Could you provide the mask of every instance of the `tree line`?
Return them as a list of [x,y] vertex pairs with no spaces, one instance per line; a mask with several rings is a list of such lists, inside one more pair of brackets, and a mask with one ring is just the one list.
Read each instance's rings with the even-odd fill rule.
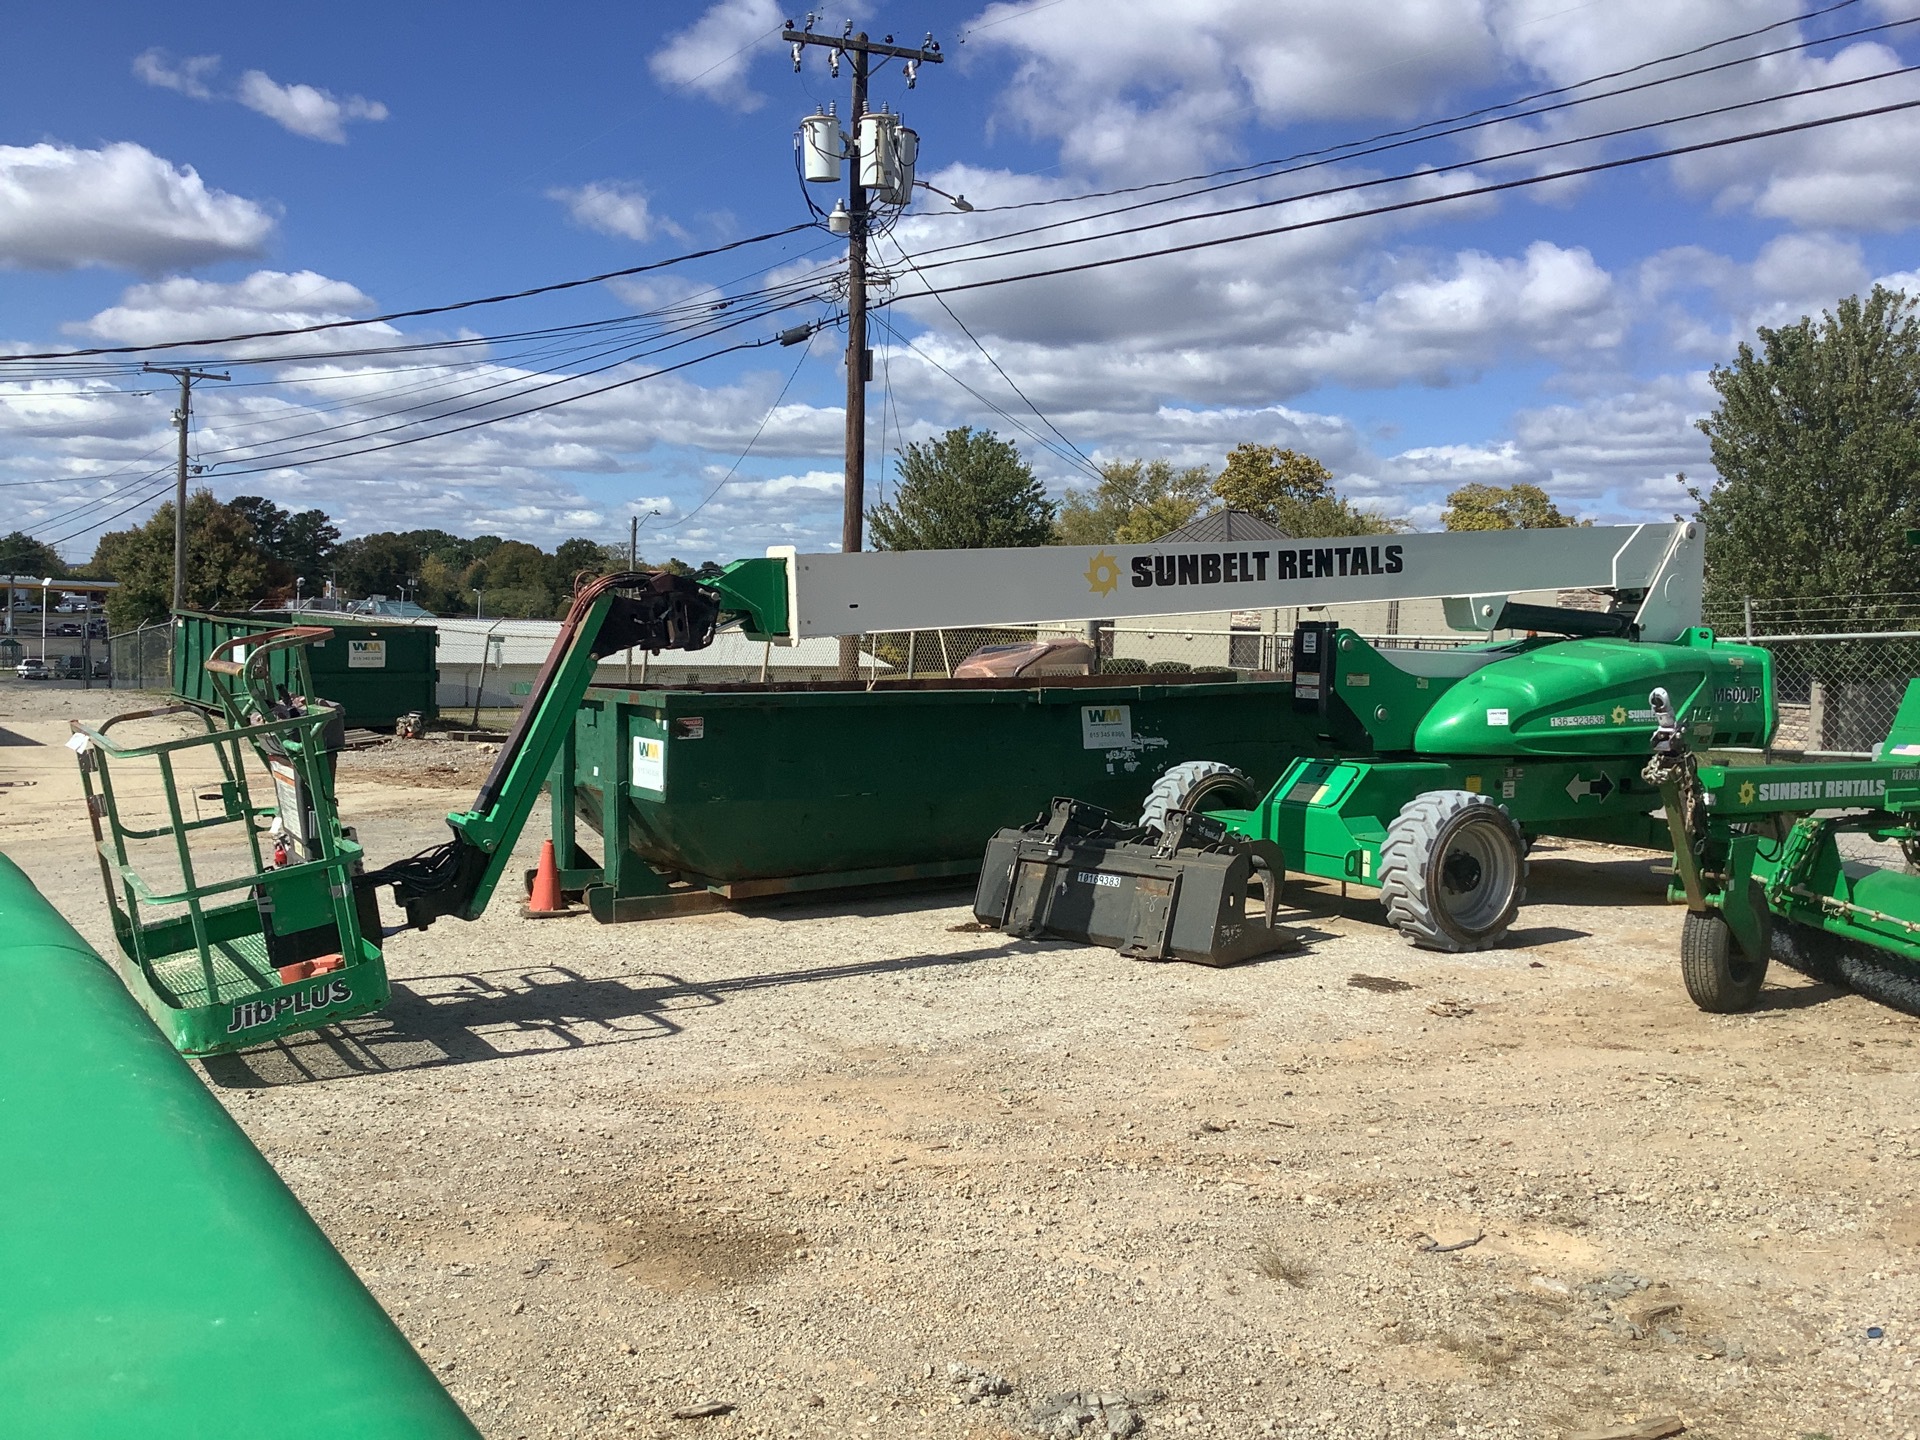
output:
[[[1759,332],[1709,377],[1719,401],[1696,425],[1707,437],[1718,478],[1706,489],[1677,477],[1707,535],[1708,605],[1847,598],[1861,619],[1911,608],[1920,586],[1920,502],[1920,322],[1913,297],[1878,286],[1819,316]],[[1150,543],[1212,509],[1249,511],[1297,538],[1393,533],[1409,524],[1340,492],[1322,461],[1290,449],[1245,442],[1230,450],[1218,470],[1143,458],[1101,465],[1098,484],[1053,500],[1013,444],[992,432],[961,427],[902,449],[893,498],[867,513],[872,543],[882,550]],[[241,496],[225,503],[203,488],[188,499],[188,605],[205,609],[243,609],[333,587],[338,595],[408,597],[435,613],[551,617],[563,614],[578,576],[625,568],[626,550],[576,536],[552,550],[494,535],[463,537],[438,529],[379,532],[350,539],[318,508],[291,512],[265,497]],[[51,548],[20,529],[0,537],[0,572],[61,578],[71,573],[121,582],[107,609],[116,630],[166,618],[172,591],[173,507],[169,502],[142,525],[103,535],[89,564],[72,573]],[[1592,523],[1563,512],[1539,486],[1475,484],[1453,490],[1441,521],[1447,530],[1539,528]],[[659,568],[711,576],[720,568],[668,559]]]
[[[336,597],[407,599],[436,614],[555,619],[564,614],[578,576],[627,568],[626,546],[605,546],[583,536],[565,540],[552,550],[495,535],[464,537],[436,528],[378,532],[343,540],[338,526],[319,508],[291,512],[263,496],[239,496],[225,503],[203,488],[187,500],[187,608],[222,611],[278,606],[331,591]],[[143,524],[102,536],[90,562],[76,573],[120,582],[107,601],[108,622],[117,631],[163,620],[170,613],[173,579],[174,505],[167,501]],[[56,579],[69,573],[43,545],[29,557]],[[717,573],[718,566],[694,567],[674,557],[654,566],[691,574]],[[17,541],[37,543],[20,534],[0,538],[0,569]]]
[[[1063,501],[1052,500],[1014,445],[991,432],[959,427],[934,440],[906,444],[901,454],[895,498],[868,511],[868,526],[876,548],[893,550],[1151,543],[1211,511],[1229,509],[1258,516],[1290,536],[1301,538],[1398,533],[1412,528],[1406,519],[1385,514],[1338,492],[1333,473],[1318,459],[1287,448],[1244,442],[1229,452],[1218,472],[1205,465],[1177,467],[1163,458],[1108,461],[1092,489],[1070,491]],[[1565,515],[1538,486],[1523,483],[1505,487],[1469,483],[1450,494],[1442,522],[1449,531],[1555,527],[1584,523]]]

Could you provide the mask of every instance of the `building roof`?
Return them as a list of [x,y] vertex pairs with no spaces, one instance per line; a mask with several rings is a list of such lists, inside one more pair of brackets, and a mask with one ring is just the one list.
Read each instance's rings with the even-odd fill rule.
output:
[[1153,543],[1219,542],[1292,539],[1289,534],[1256,515],[1238,509],[1224,509],[1206,513],[1162,536]]
[[[386,624],[430,626],[439,632],[437,659],[442,666],[479,666],[488,644],[499,642],[484,659],[488,666],[538,666],[545,661],[561,629],[560,621],[390,617]],[[834,669],[838,663],[838,641],[831,638],[806,639],[791,647],[750,641],[736,631],[720,631],[708,648],[695,652],[667,652],[646,658],[649,669],[756,668],[765,662],[770,672]],[[601,667],[625,667],[629,653],[621,650],[600,660]],[[862,668],[892,668],[863,653]],[[635,649],[631,657],[637,666],[644,652]]]
[[[119,582],[70,578],[55,578],[50,581],[50,588],[55,591],[88,592],[102,593],[120,588]],[[18,589],[39,588],[46,577],[26,575],[9,574],[0,577],[0,585]]]

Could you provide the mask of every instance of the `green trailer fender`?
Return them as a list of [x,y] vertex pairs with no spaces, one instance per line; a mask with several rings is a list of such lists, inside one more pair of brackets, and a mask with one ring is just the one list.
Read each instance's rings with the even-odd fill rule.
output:
[[156,1029],[108,966],[5,856],[0,857],[0,1000],[11,1029],[0,1063],[0,1432],[43,1439],[271,1436],[276,1440],[477,1437],[476,1430],[250,1140]]

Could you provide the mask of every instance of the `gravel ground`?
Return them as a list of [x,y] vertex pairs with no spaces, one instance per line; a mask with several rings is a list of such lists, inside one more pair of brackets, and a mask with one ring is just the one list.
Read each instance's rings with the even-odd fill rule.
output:
[[[1547,842],[1535,851],[1532,899],[1509,949],[1459,958],[1409,950],[1382,928],[1370,899],[1292,884],[1305,949],[1227,971],[1128,963],[1111,952],[975,932],[961,890],[755,910],[620,927],[520,919],[512,905],[390,942],[397,997],[383,1016],[204,1067],[205,1076],[489,1436],[991,1437],[1041,1434],[1330,1437],[1569,1436],[1670,1414],[1699,1437],[1864,1440],[1918,1435],[1920,1023],[1783,973],[1753,1015],[1713,1018],[1687,1003],[1676,972],[1679,920],[1645,854]],[[109,943],[68,754],[33,745],[0,747],[0,811],[0,841],[96,943]],[[432,842],[469,791],[376,750],[343,766],[343,804],[378,859]],[[67,712],[106,713],[113,700],[0,682],[0,727],[57,745]]]

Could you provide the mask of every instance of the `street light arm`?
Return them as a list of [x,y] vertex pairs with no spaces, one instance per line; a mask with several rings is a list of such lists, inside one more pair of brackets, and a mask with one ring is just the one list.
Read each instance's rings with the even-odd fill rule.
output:
[[925,189],[950,201],[961,212],[972,212],[974,208],[963,195],[951,194],[923,180],[916,180],[914,183],[917,188]]

